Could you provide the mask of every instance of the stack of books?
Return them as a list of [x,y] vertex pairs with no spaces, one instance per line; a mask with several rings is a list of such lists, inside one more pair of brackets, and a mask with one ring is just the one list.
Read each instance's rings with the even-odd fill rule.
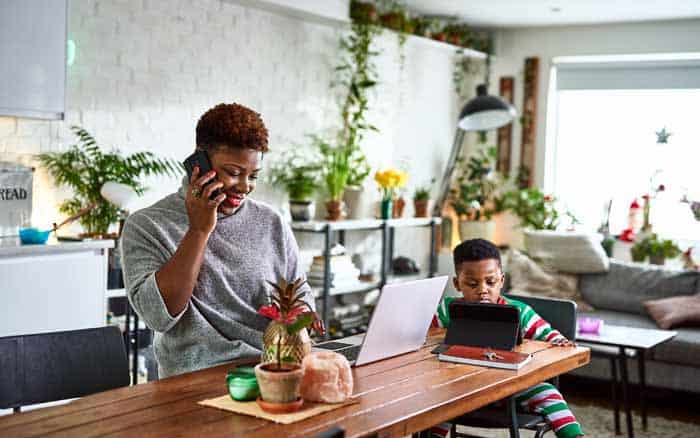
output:
[[[332,255],[330,262],[330,280],[332,290],[351,288],[358,285],[358,279],[360,272],[353,264],[349,255]],[[315,256],[307,275],[308,283],[313,287],[323,287],[324,283],[325,265],[325,256]]]
[[532,355],[518,352],[459,345],[452,345],[444,352],[439,354],[438,359],[442,361],[506,369],[518,370],[532,359]]

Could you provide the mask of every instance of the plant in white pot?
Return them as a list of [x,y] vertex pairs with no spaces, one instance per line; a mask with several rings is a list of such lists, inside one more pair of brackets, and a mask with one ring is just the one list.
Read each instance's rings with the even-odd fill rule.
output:
[[301,363],[305,355],[310,352],[311,344],[306,328],[310,326],[321,335],[325,332],[322,322],[304,298],[307,292],[301,288],[307,281],[300,279],[290,282],[282,280],[277,284],[268,282],[275,290],[270,297],[271,303],[260,308],[258,313],[272,320],[263,334],[263,343],[262,362],[254,368],[262,397],[258,402],[262,409],[276,413],[291,412],[298,409],[303,403],[300,397],[300,386],[303,375]]
[[363,184],[370,173],[371,169],[363,152],[358,147],[350,154],[349,171],[347,182],[344,194],[344,200],[347,211],[347,219],[358,219],[364,217],[364,208],[363,196],[364,192]]
[[461,240],[480,238],[492,241],[495,231],[495,223],[492,219],[493,215],[500,211],[497,199],[497,190],[502,183],[503,178],[493,169],[496,155],[496,149],[492,147],[487,149],[480,149],[467,160],[462,162],[462,166],[450,194],[451,204],[455,211],[460,216],[459,227]]
[[307,221],[312,220],[315,214],[315,207],[313,198],[321,181],[321,158],[316,149],[295,146],[280,155],[272,165],[269,174],[269,180],[272,185],[283,189],[288,193],[291,217],[295,221]]

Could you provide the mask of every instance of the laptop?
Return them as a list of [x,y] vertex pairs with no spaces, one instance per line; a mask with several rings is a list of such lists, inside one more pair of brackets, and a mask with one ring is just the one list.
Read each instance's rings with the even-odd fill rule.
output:
[[519,317],[519,311],[517,307],[510,305],[483,303],[472,303],[462,300],[454,300],[447,309],[450,315],[450,325],[447,330],[444,342],[433,349],[432,353],[439,354],[444,352],[452,345],[460,345],[511,351],[520,342]]
[[414,281],[385,285],[373,313],[366,333],[317,344],[313,347],[311,351],[325,351],[330,350],[344,355],[352,366],[359,366],[420,349],[424,344],[429,327],[446,285],[448,277],[442,276]]

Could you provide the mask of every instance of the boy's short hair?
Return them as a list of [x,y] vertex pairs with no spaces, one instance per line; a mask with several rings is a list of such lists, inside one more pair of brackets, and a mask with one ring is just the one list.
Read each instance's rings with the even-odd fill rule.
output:
[[457,246],[453,252],[453,258],[456,273],[459,270],[459,266],[464,262],[482,261],[483,260],[495,259],[498,263],[499,267],[502,267],[500,253],[497,247],[488,240],[478,238],[464,241]]

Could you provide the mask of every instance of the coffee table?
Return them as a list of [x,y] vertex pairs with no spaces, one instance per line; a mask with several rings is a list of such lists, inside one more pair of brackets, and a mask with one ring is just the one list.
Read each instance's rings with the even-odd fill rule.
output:
[[[619,403],[617,399],[616,388],[618,383],[617,368],[619,367],[621,380],[622,396],[626,415],[627,431],[630,438],[634,436],[629,396],[629,383],[627,367],[627,358],[633,356],[626,350],[632,350],[637,358],[640,390],[640,399],[643,429],[647,430],[646,388],[645,375],[645,354],[653,349],[658,345],[671,339],[676,336],[677,332],[665,330],[636,328],[604,324],[599,334],[577,333],[576,342],[584,345],[591,344],[591,355],[610,358],[613,390],[612,394],[615,413],[615,428],[616,434],[620,434]],[[602,348],[595,348],[595,345],[616,347],[618,351]]]

